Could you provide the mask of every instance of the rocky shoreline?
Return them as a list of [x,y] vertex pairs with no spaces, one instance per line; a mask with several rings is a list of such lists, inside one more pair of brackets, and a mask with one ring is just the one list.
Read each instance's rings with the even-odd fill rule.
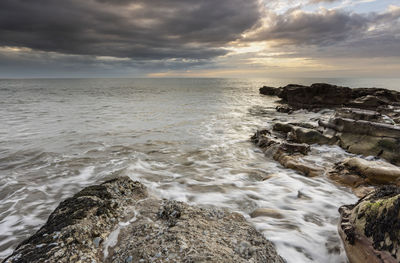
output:
[[42,227],[32,236],[18,245],[12,255],[5,259],[3,263],[32,262],[145,262],[268,262],[283,263],[284,261],[277,253],[274,246],[250,225],[242,215],[223,209],[190,206],[182,202],[163,200],[152,197],[141,183],[132,181],[129,177],[120,177],[105,182],[101,184],[88,187],[62,202],[50,216],[46,224]]
[[[356,204],[341,206],[339,212],[341,217],[338,227],[338,232],[343,242],[350,263],[373,262],[399,262],[400,258],[400,186],[400,92],[381,89],[353,89],[320,83],[309,86],[291,85],[280,88],[264,87],[259,90],[261,94],[280,97],[280,105],[275,110],[289,114],[297,110],[318,111],[329,109],[334,113],[330,115],[322,114],[319,119],[306,122],[274,122],[269,128],[258,131],[250,138],[263,152],[285,167],[297,171],[307,177],[326,176],[336,183],[351,189],[360,199]],[[212,207],[191,206],[177,201],[161,200],[148,193],[145,186],[126,177],[119,177],[97,185],[87,187],[59,204],[43,226],[33,235],[19,244],[15,250],[4,262],[147,262],[284,262],[270,242],[239,214],[228,210]],[[337,162],[326,165],[317,164],[309,158],[315,145],[337,145],[352,155]],[[259,208],[250,213],[250,217],[268,216],[279,220],[284,216],[273,209]]]
[[[337,183],[351,188],[356,195],[361,198],[356,205],[346,205],[340,208],[341,219],[338,228],[350,263],[373,262],[399,262],[400,258],[399,238],[400,234],[399,224],[400,180],[400,128],[400,92],[374,88],[362,88],[354,89],[321,83],[308,86],[296,85],[292,84],[279,88],[263,86],[260,90],[260,94],[279,97],[282,105],[277,107],[277,111],[290,114],[297,110],[319,111],[326,108],[334,110],[334,114],[328,118],[321,117],[317,122],[289,123],[275,122],[270,129],[258,130],[251,139],[267,156],[271,156],[283,166],[297,171],[309,177],[320,176],[326,176]],[[327,166],[319,166],[309,160],[307,156],[315,144],[320,145],[337,145],[355,156]]]

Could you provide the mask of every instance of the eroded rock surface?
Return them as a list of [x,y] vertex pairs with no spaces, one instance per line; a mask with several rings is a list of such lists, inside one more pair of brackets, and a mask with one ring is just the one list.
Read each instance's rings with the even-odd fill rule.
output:
[[348,158],[341,162],[336,164],[328,173],[328,176],[333,180],[343,185],[351,187],[357,196],[362,197],[374,189],[370,186],[387,185],[400,185],[400,169],[399,167],[383,161],[371,161],[356,157]]
[[121,177],[95,186],[87,187],[72,197],[62,202],[50,216],[46,224],[35,234],[20,244],[11,256],[3,262],[120,262],[278,262],[285,262],[277,254],[273,245],[245,221],[244,217],[237,213],[232,213],[225,209],[193,207],[181,202],[162,200],[149,196],[144,186],[138,182],[134,182],[127,177]]
[[350,101],[352,97],[352,91],[350,88],[321,83],[317,83],[310,86],[306,86],[294,84],[290,84],[282,88],[282,90],[279,94],[279,97],[286,103],[291,106],[295,108],[303,108],[307,109],[314,108],[320,108],[340,106],[344,105]]
[[[346,106],[367,109],[375,109],[381,107],[382,109],[388,106],[399,106],[400,100],[400,93],[396,91],[374,88],[362,88],[352,89],[348,87],[344,87],[323,83],[315,83],[310,86],[306,86],[294,84],[290,84],[284,87],[277,89],[276,95],[280,97],[287,104],[295,108],[306,108],[304,109],[335,107]],[[269,95],[274,94],[271,91]],[[273,90],[271,87],[269,90]]]
[[362,263],[366,262],[379,263],[392,263],[400,261],[400,188],[395,186],[385,186],[369,194],[360,200],[354,205],[348,205],[342,206],[339,210],[341,217],[338,229],[346,250],[350,263]]
[[313,177],[315,176],[322,175],[325,171],[323,168],[309,161],[302,158],[307,155],[310,150],[310,146],[306,143],[297,143],[290,140],[286,140],[286,128],[290,129],[291,126],[282,126],[283,132],[278,129],[278,132],[266,130],[257,131],[251,138],[254,143],[263,150],[264,154],[271,156],[282,165],[287,168],[295,170],[307,176]]
[[278,96],[281,93],[282,89],[273,87],[265,86],[263,86],[263,87],[259,89],[260,93],[264,95],[274,96]]
[[321,120],[319,123],[321,127],[325,128],[324,132],[329,132],[337,137],[338,141],[338,145],[349,152],[366,156],[374,156],[383,158],[392,163],[396,164],[400,164],[400,126],[377,122],[362,120],[357,120],[339,117],[335,117],[327,122]]
[[[278,95],[282,100],[283,106],[278,106],[277,111],[291,113],[296,110],[303,109],[315,111],[325,108],[330,108],[336,110],[334,114],[327,118],[321,119],[316,123],[273,123],[273,130],[264,130],[255,134],[252,139],[263,151],[266,155],[270,155],[284,166],[298,171],[307,175],[317,175],[326,174],[337,183],[350,187],[357,196],[363,197],[357,204],[340,207],[341,219],[339,227],[339,232],[343,240],[350,263],[373,262],[400,262],[400,167],[400,125],[400,92],[374,88],[370,89],[364,88],[354,89],[326,84],[314,84],[310,86],[306,86],[291,84],[279,89]],[[336,163],[331,163],[324,167],[313,167],[306,159],[307,151],[289,151],[283,147],[284,144],[307,145],[310,150],[315,144],[326,145],[337,145],[350,153],[364,156],[347,158]],[[321,171],[312,172],[313,168]]]

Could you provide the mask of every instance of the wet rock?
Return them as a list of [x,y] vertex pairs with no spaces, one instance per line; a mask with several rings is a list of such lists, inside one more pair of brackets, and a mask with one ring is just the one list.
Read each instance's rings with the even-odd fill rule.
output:
[[279,105],[281,106],[277,106],[276,109],[277,112],[286,113],[291,114],[294,110],[294,109],[288,106],[284,105]]
[[298,109],[302,108],[306,109],[319,108],[328,108],[346,106],[368,109],[390,105],[398,105],[400,101],[400,92],[382,89],[370,88],[353,89],[324,83],[317,83],[310,86],[306,86],[294,84],[290,84],[282,88],[280,93],[278,95],[282,100],[290,106]]
[[400,127],[388,124],[368,121],[343,118],[332,118],[328,123],[321,121],[319,123],[321,126],[333,129],[339,132],[349,133],[363,135],[378,137],[400,138]]
[[245,221],[244,217],[236,213],[232,213],[225,209],[193,207],[180,202],[161,200],[149,196],[144,186],[138,182],[134,182],[127,177],[120,177],[95,186],[87,187],[72,197],[62,202],[50,216],[46,224],[35,234],[20,244],[12,254],[3,262],[157,262],[284,262],[277,254],[273,245]]
[[375,186],[392,184],[393,185],[400,185],[400,168],[396,166],[383,161],[371,161],[356,157],[346,159],[341,162],[336,164],[333,168],[328,171],[328,176],[333,180],[343,185],[351,187],[354,193],[359,197],[364,196],[373,190]]
[[352,89],[352,98],[354,99],[370,95],[375,96],[387,101],[396,102],[400,102],[400,93],[396,91],[379,88],[356,88]]
[[400,127],[388,124],[361,120],[355,120],[344,118],[333,118],[328,122],[320,121],[319,124],[327,130],[335,131],[333,135],[338,139],[337,144],[341,147],[349,152],[366,156],[373,156],[380,157],[394,164],[400,164]]
[[277,161],[282,165],[287,168],[295,170],[301,173],[306,176],[311,177],[320,176],[324,174],[325,173],[325,169],[316,165],[313,163],[308,162],[303,159],[303,155],[295,154],[289,154],[283,150],[279,149],[274,155],[273,158]]
[[340,108],[336,110],[336,116],[338,117],[355,120],[360,120],[376,122],[383,122],[388,121],[388,123],[392,124],[393,122],[394,121],[390,121],[386,118],[380,113],[376,111],[363,109],[354,108],[350,108],[344,107],[345,108]]
[[279,123],[274,123],[273,130],[279,132],[284,133],[288,140],[298,143],[314,144],[318,144],[322,145],[327,144],[331,145],[337,142],[337,138],[334,136],[328,136],[317,130],[316,127],[311,124],[305,123],[293,123],[295,124]]
[[343,163],[337,165],[336,171],[341,170],[340,173],[343,175],[349,176],[354,175],[362,178],[366,182],[370,184],[395,184],[399,183],[400,179],[400,167],[381,161],[369,161],[361,158],[353,157],[353,158],[344,159]]
[[271,243],[245,221],[244,217],[236,213],[232,213],[225,209],[211,208],[198,208],[180,202],[163,200],[165,201],[144,200],[140,213],[132,223],[124,229],[119,236],[118,252],[110,249],[110,255],[105,262],[120,262],[125,258],[131,255],[133,262],[251,262],[284,262],[276,253]]
[[[8,262],[76,262],[80,259],[84,262],[98,261],[98,250],[101,245],[101,241],[111,232],[114,226],[127,212],[126,207],[147,196],[147,192],[144,186],[138,182],[134,182],[127,177],[110,180],[102,184],[88,187],[62,202],[49,217],[47,222],[32,236],[18,245],[13,254],[3,261]],[[84,255],[82,258],[80,254]]]
[[259,208],[250,213],[250,215],[252,218],[259,217],[269,217],[277,219],[281,219],[285,217],[278,211],[273,209],[263,208]]
[[360,97],[350,101],[346,104],[349,106],[357,108],[361,108],[374,109],[380,106],[386,105],[390,104],[390,101],[386,99],[380,98],[376,96],[370,95],[365,95],[367,96]]
[[303,108],[307,109],[314,108],[322,108],[339,106],[343,105],[348,102],[352,95],[352,90],[347,87],[343,87],[322,83],[317,83],[310,86],[297,85],[295,84],[290,84],[282,88],[282,91],[279,95],[280,98],[290,106],[297,108]]
[[339,210],[341,217],[338,228],[341,237],[350,263],[361,263],[368,262],[385,263],[400,262],[400,256],[400,188],[395,186],[385,186],[369,194],[360,200],[354,205],[348,205],[342,206]]
[[280,88],[276,88],[267,86],[263,86],[263,87],[259,89],[260,93],[260,94],[272,96],[278,96],[280,94],[281,90]]
[[[320,175],[324,174],[325,170],[321,167],[311,162],[302,158],[310,152],[310,146],[305,143],[298,143],[286,141],[283,137],[279,137],[279,135],[273,134],[268,130],[260,130],[255,133],[251,138],[254,143],[263,150],[264,154],[271,156],[274,160],[278,161],[281,165],[287,168],[295,170],[307,176],[311,177]],[[285,127],[282,123],[282,129],[285,129]]]

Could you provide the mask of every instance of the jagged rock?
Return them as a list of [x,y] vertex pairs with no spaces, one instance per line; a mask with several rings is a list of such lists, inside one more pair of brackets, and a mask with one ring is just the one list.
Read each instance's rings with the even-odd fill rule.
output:
[[360,97],[350,101],[349,102],[345,104],[352,107],[361,108],[365,108],[374,109],[380,106],[387,105],[389,105],[391,102],[388,100],[371,95],[365,95],[367,96]]
[[147,197],[147,192],[144,186],[138,182],[134,182],[127,177],[122,177],[117,179],[111,180],[99,185],[91,186],[84,189],[78,193],[62,202],[49,217],[47,222],[32,236],[18,245],[13,254],[2,262],[77,262],[80,260],[83,262],[101,261],[98,256],[100,242],[106,238],[120,220],[130,212],[126,209],[136,201]]
[[325,170],[321,167],[318,166],[314,163],[310,163],[301,158],[305,155],[299,154],[289,154],[283,150],[282,149],[278,149],[273,156],[274,160],[278,161],[280,164],[287,168],[295,170],[301,173],[306,176],[311,177],[320,176],[324,174]]
[[333,168],[328,171],[328,177],[337,182],[343,185],[351,187],[354,193],[359,197],[365,196],[365,195],[373,190],[373,186],[393,184],[391,185],[400,185],[400,168],[384,161],[371,161],[356,157],[348,158],[341,162],[336,164]]
[[282,106],[277,106],[276,109],[277,112],[286,113],[291,114],[294,110],[294,109],[290,107],[285,105],[280,105]]
[[276,88],[267,86],[263,86],[263,87],[259,89],[260,93],[260,94],[272,96],[278,96],[280,94],[281,90],[280,88]]
[[334,136],[338,139],[338,145],[349,152],[366,156],[375,156],[380,157],[394,164],[400,164],[400,127],[388,124],[361,120],[355,120],[344,118],[333,118],[328,122],[320,121],[319,123],[321,127],[327,128],[327,130],[334,130],[335,132]]
[[319,123],[321,126],[333,129],[339,132],[349,133],[363,135],[378,137],[400,138],[400,127],[388,124],[368,121],[360,120],[356,120],[344,118],[332,118],[328,123],[321,121]]
[[366,262],[379,263],[394,263],[400,261],[400,188],[393,186],[385,186],[369,194],[360,200],[354,205],[348,205],[342,206],[339,210],[341,217],[338,228],[341,237],[350,263],[362,263]]
[[282,88],[282,91],[279,95],[280,98],[290,106],[297,108],[322,108],[339,106],[343,105],[348,102],[352,95],[352,91],[350,88],[321,83],[317,83],[310,86],[297,85],[295,84],[290,84]]
[[293,124],[279,123],[275,123],[272,130],[276,131],[281,132],[285,134],[289,140],[297,143],[316,144],[322,144],[320,145],[328,144],[330,145],[336,143],[337,138],[333,136],[332,137],[324,135],[315,128],[310,124]]
[[396,91],[386,89],[378,88],[355,88],[353,89],[352,90],[352,99],[354,99],[370,95],[378,97],[388,101],[395,102],[400,102],[400,93]]
[[232,213],[225,209],[196,207],[174,201],[160,200],[148,195],[145,187],[138,182],[134,182],[127,177],[120,177],[95,186],[88,187],[60,204],[52,214],[46,224],[35,234],[19,245],[11,256],[3,261],[7,263],[19,262],[162,262],[285,262],[277,254],[273,245],[245,221],[244,217],[237,213]]
[[[395,105],[399,106],[400,100],[400,93],[396,91],[386,90],[387,89],[366,88],[352,89],[348,87],[344,87],[323,83],[315,83],[310,86],[306,86],[294,84],[290,84],[280,89],[281,90],[277,94],[282,100],[290,106],[297,109],[304,108],[304,109],[323,108],[332,108],[343,106],[347,106],[368,109],[374,109],[378,107],[384,107],[390,105]],[[271,96],[273,92],[269,92]]]
[[[314,163],[307,161],[302,158],[310,151],[310,146],[305,143],[297,143],[289,142],[282,138],[272,135],[270,131],[266,130],[262,130],[256,132],[251,138],[254,143],[263,150],[264,153],[273,157],[273,159],[279,162],[284,167],[298,171],[303,174],[311,177],[321,175],[326,171]],[[285,127],[282,123],[282,130]]]
[[367,121],[384,123],[386,122],[389,124],[393,124],[393,120],[392,120],[388,117],[383,116],[382,114],[376,111],[363,109],[353,108],[349,108],[343,107],[345,108],[341,108],[337,109],[335,114],[337,118],[338,117],[355,120],[362,120]]

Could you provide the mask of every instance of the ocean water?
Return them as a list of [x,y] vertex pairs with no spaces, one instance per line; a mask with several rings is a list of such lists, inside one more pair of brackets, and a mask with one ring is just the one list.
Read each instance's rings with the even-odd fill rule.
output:
[[[274,121],[316,121],[319,116],[333,114],[329,111],[314,113],[299,111],[291,115],[275,112],[276,98],[259,95],[258,88],[264,85],[281,86],[290,83],[310,84],[316,82],[326,82],[354,87],[381,87],[399,90],[399,79],[164,79],[37,79],[33,80],[0,80],[0,260],[10,254],[19,242],[30,236],[41,226],[60,201],[72,195],[84,187],[120,175],[126,175],[145,184],[154,195],[200,205],[212,205],[229,208],[242,214],[277,247],[279,253],[289,262],[347,262],[336,228],[339,214],[337,210],[340,205],[352,203],[358,199],[348,189],[336,185],[325,177],[307,178],[291,170],[285,169],[263,153],[248,140],[257,129],[268,126]],[[338,147],[314,145],[312,157],[316,164],[332,163],[349,155]],[[256,208],[270,208],[281,214],[283,218],[279,219],[266,217],[250,218],[249,214]]]

